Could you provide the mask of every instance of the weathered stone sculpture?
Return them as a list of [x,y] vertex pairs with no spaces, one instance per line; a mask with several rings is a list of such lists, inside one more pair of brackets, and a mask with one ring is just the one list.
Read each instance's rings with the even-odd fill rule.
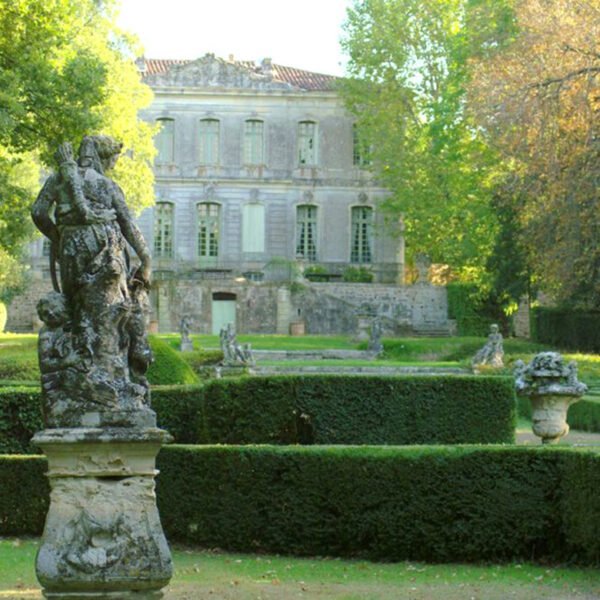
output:
[[190,338],[190,334],[192,322],[192,318],[186,315],[181,318],[180,325],[179,329],[181,334],[180,349],[181,352],[188,352],[193,350],[193,343]]
[[503,347],[503,338],[501,333],[499,333],[499,328],[497,324],[492,324],[490,327],[490,333],[488,336],[488,340],[484,346],[476,353],[472,360],[472,365],[474,369],[481,366],[486,365],[495,368],[499,368],[503,367],[503,358],[504,354]]
[[[145,374],[152,357],[145,330],[151,269],[149,251],[127,208],[122,191],[105,173],[115,163],[122,146],[107,136],[86,136],[81,144],[77,163],[69,144],[62,144],[56,154],[59,169],[47,180],[31,210],[34,223],[51,242],[50,264],[54,291],[38,302],[38,313],[44,324],[38,337],[45,430],[37,433],[33,440],[48,455],[51,503],[35,568],[46,598],[125,598],[132,594],[159,598],[172,573],[170,553],[160,523],[154,496],[155,456],[169,435],[156,427],[156,417],[150,406],[149,386]],[[129,246],[137,256],[129,256]]]
[[228,323],[226,327],[223,327],[220,331],[220,346],[223,353],[223,365],[230,367],[241,366],[254,366],[255,363],[252,352],[251,345],[249,344],[240,345],[237,340],[232,324]]
[[520,360],[515,362],[515,383],[517,394],[529,397],[532,405],[532,427],[534,434],[541,438],[544,444],[556,443],[559,439],[568,433],[569,429],[566,419],[568,409],[571,404],[578,401],[587,390],[587,386],[577,380],[577,364],[573,360],[566,366],[562,356],[555,352],[543,352],[536,355],[527,366]]
[[383,345],[381,340],[382,336],[382,327],[381,322],[379,318],[375,318],[372,323],[370,332],[370,336],[367,348],[367,351],[372,353],[377,356],[383,352]]

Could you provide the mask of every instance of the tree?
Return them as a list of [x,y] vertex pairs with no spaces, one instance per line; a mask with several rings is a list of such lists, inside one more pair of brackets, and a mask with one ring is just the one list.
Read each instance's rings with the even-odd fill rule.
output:
[[136,52],[135,42],[118,30],[114,24],[114,2],[100,0],[0,0],[0,294],[18,282],[18,267],[22,246],[34,232],[27,212],[39,185],[40,169],[53,168],[53,154],[59,143],[68,140],[76,144],[86,132],[98,132],[112,135],[124,142],[124,154],[117,166],[115,178],[122,186],[133,208],[138,210],[153,203],[153,176],[150,162],[154,156],[153,128],[137,119],[137,111],[151,102],[152,92],[141,81],[131,57]]
[[524,247],[533,281],[559,302],[600,308],[600,236],[598,184],[600,180],[600,86],[600,6],[597,0],[515,0],[515,10],[518,33],[508,47],[494,51],[475,62],[470,90],[470,102],[478,121],[511,169],[505,184],[513,200],[512,210],[517,214],[518,242]]
[[350,111],[356,116],[360,134],[371,147],[373,172],[392,193],[385,206],[391,215],[405,214],[407,248],[427,252],[434,261],[448,264],[464,279],[484,282],[486,262],[492,251],[498,226],[491,203],[492,191],[502,168],[465,107],[470,58],[484,54],[490,45],[501,46],[514,34],[511,8],[500,0],[356,0],[348,13],[343,45],[349,56],[349,78],[341,87]]

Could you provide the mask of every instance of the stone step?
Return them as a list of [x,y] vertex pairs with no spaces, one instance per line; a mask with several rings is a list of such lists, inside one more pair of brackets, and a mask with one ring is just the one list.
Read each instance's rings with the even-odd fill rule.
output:
[[410,375],[428,376],[439,375],[466,375],[471,374],[471,371],[457,367],[414,367],[410,366],[400,367],[372,366],[305,366],[264,366],[258,365],[252,368],[252,373],[256,375],[299,374],[329,374],[352,375],[372,375],[387,376]]

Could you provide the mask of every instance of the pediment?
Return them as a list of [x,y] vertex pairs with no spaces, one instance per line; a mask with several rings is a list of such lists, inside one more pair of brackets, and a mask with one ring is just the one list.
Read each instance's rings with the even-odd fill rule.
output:
[[270,72],[262,72],[258,69],[253,69],[238,63],[226,61],[208,53],[203,57],[196,60],[171,66],[166,72],[149,75],[145,78],[145,82],[152,86],[206,88],[246,89],[260,90],[290,90],[299,89],[286,82],[275,80]]

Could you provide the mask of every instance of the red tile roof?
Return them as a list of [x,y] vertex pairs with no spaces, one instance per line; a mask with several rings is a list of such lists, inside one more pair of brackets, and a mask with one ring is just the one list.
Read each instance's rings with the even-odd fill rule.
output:
[[[335,87],[335,82],[339,79],[335,76],[312,72],[291,67],[288,67],[272,63],[270,66],[272,72],[273,80],[288,83],[295,87],[308,91],[332,91]],[[148,59],[144,58],[145,69],[144,76],[166,73],[172,67],[176,65],[181,65],[193,62],[192,60],[166,59]],[[255,73],[260,73],[263,67],[252,61],[236,61],[232,63]]]

